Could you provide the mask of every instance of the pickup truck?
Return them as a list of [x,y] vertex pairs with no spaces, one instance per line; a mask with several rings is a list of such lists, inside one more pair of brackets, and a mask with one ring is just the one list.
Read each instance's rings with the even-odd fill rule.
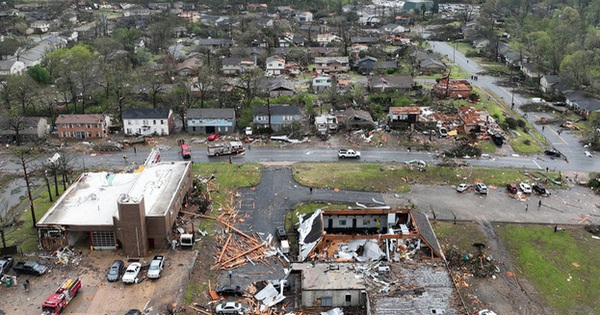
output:
[[351,149],[339,149],[338,152],[338,157],[343,159],[344,158],[360,158],[361,155],[359,151],[355,151]]
[[0,276],[1,276],[9,272],[13,264],[13,257],[9,256],[4,256],[0,258]]
[[13,266],[13,270],[19,275],[21,274],[25,274],[39,276],[43,275],[48,269],[46,266],[33,261],[27,261],[23,262],[18,262]]
[[161,272],[163,270],[164,264],[164,256],[158,255],[153,258],[153,259],[150,264],[150,265],[149,269],[147,273],[147,277],[151,279],[156,279],[160,278]]

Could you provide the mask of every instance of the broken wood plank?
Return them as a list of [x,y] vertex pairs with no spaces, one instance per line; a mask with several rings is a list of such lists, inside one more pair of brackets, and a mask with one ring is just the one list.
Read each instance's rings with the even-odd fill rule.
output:
[[222,260],[223,254],[224,254],[231,239],[233,234],[229,234],[229,236],[223,247],[217,260],[216,263],[218,263]]
[[221,264],[222,266],[231,262],[252,252],[258,249],[263,246],[262,244],[258,244],[250,249],[245,251],[242,253],[237,255],[230,259],[226,261]]

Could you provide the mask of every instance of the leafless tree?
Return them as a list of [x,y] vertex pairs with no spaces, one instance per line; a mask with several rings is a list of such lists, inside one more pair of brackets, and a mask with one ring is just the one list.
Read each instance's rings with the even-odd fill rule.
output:
[[36,161],[39,156],[39,152],[36,148],[32,147],[20,146],[14,146],[9,149],[12,156],[16,158],[16,162],[20,165],[22,169],[28,195],[28,199],[30,204],[30,208],[33,228],[35,228],[37,221],[35,215],[35,210],[31,188],[30,178],[30,174],[32,169],[32,163]]

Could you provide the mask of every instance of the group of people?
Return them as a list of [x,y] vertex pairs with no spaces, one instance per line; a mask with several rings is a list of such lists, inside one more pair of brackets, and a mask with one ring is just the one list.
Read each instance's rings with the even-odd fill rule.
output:
[[471,75],[471,80],[473,80],[477,81],[478,80],[478,76],[474,75]]

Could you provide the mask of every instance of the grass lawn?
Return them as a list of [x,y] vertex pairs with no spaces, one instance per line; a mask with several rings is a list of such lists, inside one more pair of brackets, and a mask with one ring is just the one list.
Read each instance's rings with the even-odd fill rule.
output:
[[521,272],[531,281],[557,314],[600,314],[600,284],[597,280],[600,276],[600,251],[598,245],[598,240],[592,239],[590,234],[580,227],[574,227],[554,234],[552,226],[535,226],[503,225],[498,231],[519,266]]
[[[296,163],[293,167],[293,177],[302,185],[315,187],[384,192],[408,192],[410,188],[409,184],[433,184],[456,185],[464,182],[469,183],[482,181],[489,185],[503,186],[509,183],[516,183],[532,180],[524,174],[522,169],[492,169],[467,167],[463,168],[441,167],[434,166],[428,167],[426,173],[408,169],[404,164],[328,163]],[[548,173],[553,178],[559,178],[559,173]],[[325,173],[330,175],[323,177]],[[553,184],[548,186],[552,188]]]
[[493,142],[489,141],[485,141],[483,142],[479,142],[476,146],[481,149],[482,153],[492,153],[496,152],[496,147]]
[[479,227],[479,223],[468,223],[462,222],[458,224],[453,224],[453,222],[445,221],[432,221],[432,226],[440,244],[444,249],[445,252],[450,247],[455,247],[462,251],[475,254],[478,250],[471,244],[478,243],[486,243],[486,236]]

